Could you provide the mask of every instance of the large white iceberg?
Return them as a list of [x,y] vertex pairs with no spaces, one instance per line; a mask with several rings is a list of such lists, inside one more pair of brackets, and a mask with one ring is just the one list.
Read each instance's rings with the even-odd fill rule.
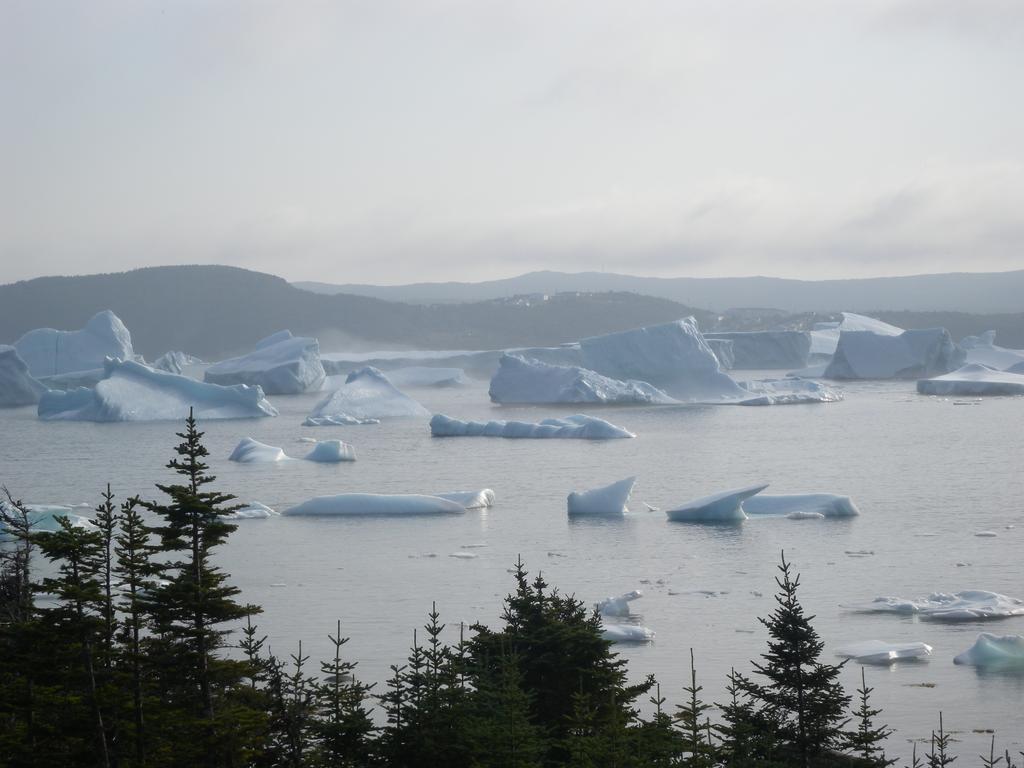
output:
[[981,633],[972,647],[956,656],[953,664],[968,665],[997,670],[1013,670],[1024,669],[1024,636],[1018,635],[1011,635],[999,636],[988,633]]
[[694,401],[741,400],[749,395],[730,376],[722,371],[718,360],[698,329],[695,318],[690,317],[679,321],[584,339],[580,343],[584,367],[608,377],[624,381],[635,380],[649,383],[676,399]]
[[877,598],[871,603],[858,609],[862,612],[879,612],[912,615],[917,615],[924,619],[949,622],[972,621],[1003,618],[1024,615],[1024,600],[1010,597],[995,592],[975,590],[952,593],[934,593],[926,597],[911,599],[889,596]]
[[627,504],[637,477],[629,477],[606,486],[582,492],[571,492],[567,499],[567,511],[570,516],[581,515],[599,515],[603,516],[622,515],[628,511]]
[[859,515],[859,511],[850,497],[825,493],[814,493],[812,494],[778,495],[757,494],[743,501],[742,508],[749,515],[778,516],[801,515],[819,515],[826,518],[850,517]]
[[890,335],[869,331],[842,331],[836,351],[824,374],[826,379],[900,379],[926,377],[947,373],[961,366],[966,355],[953,341],[948,331],[942,327],[933,329],[907,330],[898,335]]
[[790,369],[806,366],[811,348],[811,337],[809,332],[803,331],[782,330],[776,331],[721,332],[703,334],[709,344],[712,339],[731,342],[732,363],[729,367],[736,369]]
[[493,490],[487,488],[476,491],[455,491],[435,494],[437,497],[453,501],[460,504],[466,509],[478,509],[489,508],[494,504],[495,494]]
[[512,404],[520,403],[543,404],[576,403],[612,404],[632,403],[653,404],[668,404],[678,402],[662,391],[643,381],[622,381],[606,377],[593,371],[575,366],[554,365],[515,355],[506,354],[500,359],[498,371],[491,380],[489,394],[492,402]]
[[137,362],[108,359],[105,364],[105,377],[93,389],[79,388],[66,391],[47,391],[39,398],[38,415],[41,420],[76,420],[106,422],[127,421],[179,420],[188,416],[190,407],[198,419],[227,419],[276,416],[278,411],[264,398],[261,388],[239,385],[227,387],[200,382],[180,375],[154,370]]
[[750,406],[837,402],[843,400],[844,396],[842,392],[821,382],[802,378],[789,378],[787,379],[770,379],[739,382],[741,386],[749,393],[745,399],[739,401],[740,405]]
[[840,333],[844,331],[869,331],[882,335],[898,335],[903,333],[903,329],[873,318],[843,311],[841,321],[817,323],[809,334],[811,338],[810,356],[815,358],[830,357],[835,353],[838,344]]
[[331,496],[316,497],[285,510],[282,514],[288,516],[405,516],[447,514],[462,514],[467,508],[458,502],[434,496],[416,495],[350,493]]
[[64,331],[47,328],[37,329],[25,333],[14,345],[34,376],[38,378],[71,372],[102,368],[107,357],[129,360],[134,356],[130,333],[120,319],[110,309],[95,314],[80,331]]
[[967,363],[978,363],[999,370],[1006,370],[1018,364],[1024,364],[1024,350],[1012,349],[1001,347],[995,344],[996,331],[990,330],[978,336],[967,336],[960,343],[960,347],[965,350]]
[[643,593],[639,590],[635,590],[616,596],[609,596],[594,604],[594,608],[603,616],[615,616],[617,617],[630,615],[629,603],[642,597]]
[[365,367],[349,374],[344,384],[319,403],[304,423],[308,426],[322,426],[343,423],[364,423],[373,420],[408,417],[427,417],[431,413],[420,404],[397,389],[382,372],[372,367]]
[[34,404],[38,402],[46,387],[31,375],[25,362],[18,353],[15,347],[0,344],[0,407],[11,407]]
[[955,371],[934,378],[918,380],[917,390],[919,394],[948,396],[980,396],[1019,395],[1024,394],[1024,374],[1002,371],[977,363],[972,363],[963,366]]
[[892,643],[875,640],[871,640],[850,644],[836,649],[836,653],[841,657],[848,658],[862,664],[883,665],[893,664],[899,661],[917,660],[930,656],[933,650],[932,646],[919,642]]
[[747,519],[743,506],[743,502],[769,486],[764,484],[719,493],[700,498],[666,511],[667,520],[681,522],[720,523],[740,522]]
[[218,362],[205,371],[204,378],[207,382],[224,385],[241,384],[258,385],[268,394],[296,394],[320,389],[325,379],[325,373],[320,358],[318,340],[306,337],[295,337],[288,331],[281,331],[258,342],[253,351],[245,355]]
[[503,421],[499,420],[486,422],[460,421],[442,414],[435,414],[430,421],[431,434],[435,437],[496,437],[518,439],[536,439],[540,438],[601,440],[606,439],[633,438],[635,434],[599,418],[580,414],[562,418],[550,418],[537,422]]

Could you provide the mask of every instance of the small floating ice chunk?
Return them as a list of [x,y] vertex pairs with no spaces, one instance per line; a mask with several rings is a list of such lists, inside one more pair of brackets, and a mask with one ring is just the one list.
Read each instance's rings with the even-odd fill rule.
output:
[[625,616],[630,615],[629,602],[636,600],[643,596],[642,590],[634,590],[615,597],[609,596],[594,604],[595,609],[603,616]]
[[793,519],[807,519],[802,517],[794,517],[789,513],[815,513],[822,517],[849,517],[858,515],[859,511],[850,497],[824,493],[815,493],[811,494],[775,495],[756,495],[743,502],[743,510],[749,515],[782,515],[789,516]]
[[647,643],[653,641],[655,634],[653,630],[643,626],[623,624],[604,624],[602,632],[602,637],[606,640],[616,643]]
[[550,418],[537,423],[499,420],[487,422],[460,421],[442,414],[435,414],[429,423],[433,437],[497,437],[519,439],[557,438],[566,439],[583,439],[598,440],[636,437],[633,433],[599,418],[579,414],[560,419]]
[[933,649],[930,645],[920,642],[890,643],[885,641],[871,640],[854,643],[837,648],[836,652],[838,656],[851,659],[861,664],[884,665],[906,660],[919,659],[931,655]]
[[750,393],[750,397],[740,400],[739,404],[748,406],[838,402],[844,399],[843,393],[839,390],[814,380],[802,378],[787,378],[789,379],[770,380],[742,381],[738,383]]
[[232,513],[229,517],[233,519],[265,519],[278,516],[280,514],[270,507],[258,502],[250,502],[240,509]]
[[569,516],[582,515],[589,515],[620,516],[628,511],[626,506],[637,477],[629,477],[606,486],[582,492],[571,492],[567,499],[567,508]]
[[302,458],[306,460],[323,463],[352,462],[356,460],[355,449],[349,444],[337,439],[317,441],[311,452]]
[[493,505],[495,498],[494,490],[485,488],[478,491],[455,491],[436,494],[439,498],[447,499],[460,504],[466,509],[477,509],[488,508]]
[[449,554],[449,557],[468,560],[471,559],[475,559],[479,557],[476,553],[466,552],[458,552]]
[[271,463],[285,460],[289,458],[281,448],[265,444],[250,437],[245,437],[238,444],[230,455],[228,460],[243,463]]
[[994,531],[979,531],[974,534],[976,537],[989,538],[998,537],[998,533]]
[[405,516],[443,514],[460,514],[465,512],[465,507],[456,502],[434,496],[417,495],[349,493],[337,495],[316,497],[285,510],[282,514],[288,516]]
[[725,522],[739,522],[747,519],[743,506],[743,502],[769,486],[764,484],[723,492],[700,498],[666,511],[668,520],[678,522],[720,523]]
[[918,615],[923,619],[951,622],[996,619],[1024,615],[1024,600],[1010,597],[995,592],[975,590],[955,593],[934,593],[924,598],[910,599],[898,597],[878,597],[871,603],[860,608],[860,612],[881,612],[908,615]]
[[988,633],[981,633],[972,647],[958,655],[954,659],[954,664],[963,665],[969,665],[991,669],[1024,669],[1024,636],[1018,635],[1011,635],[999,636]]

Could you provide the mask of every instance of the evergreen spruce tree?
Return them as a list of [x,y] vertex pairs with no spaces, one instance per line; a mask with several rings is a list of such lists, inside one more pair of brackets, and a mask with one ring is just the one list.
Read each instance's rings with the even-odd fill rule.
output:
[[933,731],[931,735],[931,744],[930,751],[925,755],[926,765],[930,768],[943,768],[950,765],[957,760],[957,757],[950,754],[949,750],[951,742],[951,735],[945,732],[942,711],[939,714],[939,728],[937,732]]
[[374,727],[366,704],[372,685],[365,685],[354,678],[354,670],[358,664],[342,659],[341,649],[349,639],[341,636],[341,623],[339,619],[334,635],[327,635],[335,650],[333,659],[321,663],[321,680],[316,692],[317,720],[313,723],[319,746],[316,764],[332,768],[361,768],[369,764],[371,753],[371,739]]
[[759,715],[774,726],[780,739],[791,747],[799,764],[806,768],[811,758],[824,752],[837,750],[843,746],[844,713],[850,702],[838,679],[841,667],[822,663],[820,658],[824,645],[811,623],[814,617],[805,615],[797,597],[800,576],[793,577],[783,552],[779,575],[776,579],[779,590],[776,596],[777,607],[770,617],[759,619],[769,632],[768,651],[762,655],[763,663],[754,662],[755,672],[767,681],[763,684],[749,682],[746,691],[761,704]]
[[864,765],[873,768],[886,768],[898,761],[886,757],[883,744],[894,731],[885,725],[876,725],[875,720],[881,711],[870,706],[870,695],[873,690],[866,685],[865,671],[862,667],[862,685],[857,691],[859,703],[853,714],[858,728],[846,737],[846,749],[861,757]]
[[661,695],[660,685],[656,685],[656,693],[648,700],[655,708],[653,717],[649,720],[641,722],[637,738],[639,755],[643,764],[656,768],[670,768],[681,762],[683,751],[682,738],[674,720],[665,710],[666,698]]
[[711,707],[700,699],[702,687],[698,685],[692,647],[690,651],[691,667],[691,682],[684,689],[689,698],[676,708],[675,721],[682,734],[682,750],[687,757],[685,763],[690,768],[711,768],[717,762],[713,747],[709,744],[705,726],[705,714]]

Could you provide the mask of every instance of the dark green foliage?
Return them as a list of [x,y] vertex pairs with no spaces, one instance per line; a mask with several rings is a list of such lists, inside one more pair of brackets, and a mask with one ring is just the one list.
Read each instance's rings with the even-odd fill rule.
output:
[[894,731],[885,725],[876,725],[875,720],[881,711],[870,706],[870,695],[873,690],[867,686],[865,672],[862,667],[862,686],[857,690],[859,701],[858,707],[853,711],[853,717],[857,725],[857,729],[846,737],[846,749],[863,759],[863,765],[873,768],[886,768],[898,761],[886,758],[883,744]]
[[945,732],[944,728],[942,711],[939,714],[939,726],[938,731],[933,731],[931,737],[930,750],[925,756],[927,768],[943,768],[952,764],[957,758],[949,753],[949,749],[951,741],[951,735]]
[[335,650],[334,658],[321,663],[321,680],[316,691],[316,717],[313,724],[313,730],[319,746],[316,764],[340,768],[354,768],[367,765],[371,754],[371,738],[375,729],[366,705],[372,686],[364,684],[355,679],[354,672],[357,665],[342,658],[341,649],[349,639],[341,636],[341,623],[339,619],[334,635],[327,635]]
[[700,699],[702,687],[698,685],[692,647],[690,651],[691,667],[691,683],[683,689],[687,696],[687,700],[676,708],[675,721],[682,734],[682,748],[686,758],[686,764],[691,768],[710,768],[716,764],[716,753],[713,745],[710,741],[705,714],[711,707]]

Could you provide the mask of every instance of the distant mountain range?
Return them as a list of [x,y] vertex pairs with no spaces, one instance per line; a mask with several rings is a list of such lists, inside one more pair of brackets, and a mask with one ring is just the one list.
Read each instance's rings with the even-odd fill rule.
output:
[[589,292],[628,291],[718,311],[741,307],[775,308],[791,313],[845,310],[869,313],[876,310],[949,311],[976,313],[1007,313],[1024,311],[1024,270],[998,273],[956,273],[877,278],[811,281],[764,277],[714,278],[659,278],[595,272],[567,273],[546,271],[534,272],[511,278],[473,283],[452,282],[383,286],[305,282],[294,283],[297,287],[325,294],[343,293],[411,303],[447,303],[480,301],[527,294],[550,294],[575,291]]

